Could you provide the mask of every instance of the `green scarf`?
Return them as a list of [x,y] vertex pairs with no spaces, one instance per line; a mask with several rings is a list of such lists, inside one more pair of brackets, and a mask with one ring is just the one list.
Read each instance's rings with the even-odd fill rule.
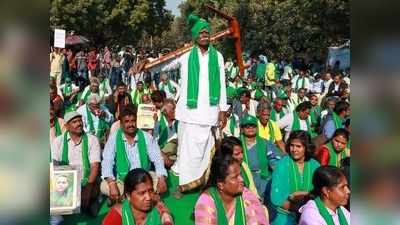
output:
[[[130,204],[128,200],[124,200],[122,204],[122,210],[121,208],[122,218],[122,225],[134,225],[136,224],[132,211]],[[146,225],[162,225],[162,223],[161,218],[159,213],[155,207],[151,207],[153,208],[147,213],[145,224]]]
[[[301,130],[300,127],[300,119],[297,112],[294,111],[293,114],[293,122],[292,126],[291,131]],[[307,132],[311,135],[310,124],[309,119],[308,121],[308,117],[305,121],[306,121],[307,128]]]
[[335,150],[333,146],[332,141],[325,145],[328,147],[329,153],[329,165],[338,167],[339,168],[341,167],[340,163],[342,159],[346,158],[346,149],[344,149],[339,153]]
[[[189,62],[188,69],[188,75],[187,98],[187,104],[188,108],[193,109],[197,108],[197,104],[199,88],[199,71],[200,69],[198,51],[198,47],[194,46],[191,51],[189,57],[188,64]],[[221,86],[217,52],[215,48],[211,44],[209,47],[208,71],[209,101],[211,106],[215,106],[219,103]]]
[[299,88],[299,80],[302,79],[302,81],[301,88],[304,88],[305,82],[305,77],[303,77],[301,78],[299,75],[296,81],[296,85],[295,88],[296,92]]
[[[85,186],[88,182],[88,178],[90,173],[89,152],[88,154],[89,149],[88,140],[87,134],[83,132],[82,139],[82,154],[81,159],[82,157],[82,168],[83,172],[81,182],[81,186]],[[63,141],[63,149],[61,159],[61,164],[64,165],[69,165],[68,152],[68,141],[67,136],[69,132],[65,132],[64,134]]]
[[266,68],[266,64],[262,63],[261,63],[257,65],[256,70],[256,76],[258,80],[263,80],[265,78]]
[[57,117],[56,116],[54,120],[55,134],[56,137],[62,134],[61,128]]
[[[226,211],[224,207],[223,202],[218,192],[215,187],[209,187],[208,191],[210,195],[213,199],[216,209],[217,224],[220,225],[227,225],[229,224],[228,219],[226,216]],[[242,196],[237,196],[235,199],[236,202],[235,207],[235,211],[234,224],[237,225],[245,225],[246,223],[246,217],[244,203]]]
[[332,111],[332,115],[335,126],[336,129],[343,128],[343,120],[337,113],[333,112]]
[[311,123],[315,125],[316,124],[318,123],[318,119],[321,112],[321,110],[320,106],[316,105],[318,106],[316,106],[312,108],[310,113]]
[[100,88],[99,89],[103,91],[103,94],[106,94],[107,93],[106,84],[107,84],[107,80],[103,80],[100,84]]
[[[275,135],[273,127],[271,120],[270,119],[267,123],[268,128],[269,132],[268,131],[269,135],[269,139],[268,140],[274,143],[275,141]],[[263,126],[261,122],[259,121],[261,120],[258,120],[258,124],[261,126]]]
[[[167,84],[168,90],[170,93],[175,94],[176,92],[175,88],[171,86],[173,85],[171,84],[170,80],[168,80]],[[164,91],[165,91],[165,86],[166,86],[163,82],[161,85],[161,90]]]
[[237,126],[235,118],[233,114],[230,116],[229,122],[230,120],[229,128],[232,136],[236,136],[234,135],[235,133],[235,128],[237,128]]
[[[272,109],[270,117],[272,118],[270,119],[276,122],[277,121],[276,117],[277,111],[274,109]],[[279,113],[279,117],[280,119],[284,117],[285,114],[284,113],[282,109]]]
[[256,88],[254,96],[255,99],[259,99],[264,96],[264,93],[258,88]]
[[[317,207],[320,214],[323,218],[325,221],[327,225],[335,225],[335,224],[331,215],[328,211],[326,207],[320,198],[321,197],[317,197],[314,201],[315,201]],[[337,210],[340,225],[348,225],[348,223],[344,214],[340,206]]]
[[248,188],[250,185],[250,180],[242,165],[241,165],[240,169],[240,173],[242,177],[244,182],[244,186]]
[[164,113],[161,113],[161,117],[159,123],[159,138],[158,143],[161,149],[164,147],[167,142],[168,138],[168,131],[167,122]]
[[305,161],[302,175],[300,173],[297,165],[291,157],[289,159],[289,177],[290,189],[290,193],[293,193],[297,191],[310,191],[312,188],[312,175],[311,171],[310,162],[309,161]]
[[89,89],[84,96],[83,101],[86,103],[89,96],[90,96],[91,92],[91,90]]
[[64,95],[68,95],[67,96],[72,93],[72,84],[65,84],[63,90]]
[[[130,164],[125,147],[125,145],[122,135],[123,137],[123,132],[121,128],[120,127],[117,131],[116,138],[116,168],[119,181],[120,180],[124,180],[125,176],[126,176],[130,169]],[[150,163],[148,158],[147,149],[146,143],[143,131],[139,129],[137,129],[136,136],[137,136],[138,146],[138,150],[141,168],[148,170],[150,169]]]
[[97,136],[100,140],[102,139],[104,135],[107,128],[107,123],[103,120],[105,119],[99,118],[98,124],[97,131],[95,130],[94,125],[93,119],[90,111],[87,105],[86,107],[86,113],[88,121],[90,133]]
[[[268,163],[266,142],[261,137],[257,135],[256,140],[256,145],[255,147],[257,152],[258,162],[261,173],[260,172],[261,178],[266,179],[270,176],[268,168]],[[244,162],[246,162],[250,166],[247,154],[248,149],[247,148],[247,144],[244,135],[241,135],[241,139],[244,157]]]
[[145,92],[140,92],[136,89],[134,92],[133,98],[132,99],[133,103],[137,105],[142,103],[142,99],[141,98],[144,93]]

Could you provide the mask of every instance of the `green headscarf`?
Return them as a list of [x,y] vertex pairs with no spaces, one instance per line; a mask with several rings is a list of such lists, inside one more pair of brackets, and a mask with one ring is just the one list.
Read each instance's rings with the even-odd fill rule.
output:
[[206,29],[211,33],[211,28],[208,22],[205,20],[201,18],[196,15],[192,14],[190,14],[188,18],[188,23],[191,28],[191,32],[192,40],[197,40],[198,37],[201,30]]

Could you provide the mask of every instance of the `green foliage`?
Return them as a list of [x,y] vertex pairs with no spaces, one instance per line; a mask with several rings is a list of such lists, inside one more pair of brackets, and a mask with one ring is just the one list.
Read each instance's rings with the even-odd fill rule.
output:
[[[350,37],[350,23],[349,18],[350,8],[348,0],[268,0],[262,1],[258,0],[221,0],[217,1],[209,1],[217,8],[229,15],[235,16],[239,20],[242,37],[242,48],[247,52],[259,54],[260,53],[266,54],[270,57],[281,57],[290,58],[296,55],[305,55],[322,59],[326,56],[327,47],[331,45],[339,43]],[[222,19],[217,17],[212,13],[202,7],[206,1],[194,0],[188,0],[180,5],[181,17],[176,18],[169,31],[163,33],[163,38],[173,38],[174,47],[178,47],[183,45],[184,41],[190,41],[190,37],[185,20],[190,13],[194,12],[207,19],[211,22],[213,32],[220,31],[227,28],[227,23]],[[226,39],[218,44],[218,49],[224,52],[224,56],[228,57],[232,57],[234,53],[233,48],[233,42],[228,39]],[[164,40],[165,44],[170,42]]]
[[158,35],[162,33],[164,27],[168,27],[173,18],[170,11],[165,9],[165,0],[50,0],[50,25],[51,29],[58,28],[62,28],[68,30],[73,30],[77,33],[88,37],[96,44],[121,44],[119,45],[130,44],[134,45],[145,35]]

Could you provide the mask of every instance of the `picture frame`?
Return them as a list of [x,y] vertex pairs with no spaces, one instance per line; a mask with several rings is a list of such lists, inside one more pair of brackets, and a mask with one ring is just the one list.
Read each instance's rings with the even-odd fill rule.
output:
[[78,190],[80,185],[80,181],[78,177],[78,171],[74,169],[68,169],[64,170],[53,170],[50,181],[50,215],[58,215],[71,214],[75,212],[80,206],[80,198],[77,196],[80,195],[80,190]]

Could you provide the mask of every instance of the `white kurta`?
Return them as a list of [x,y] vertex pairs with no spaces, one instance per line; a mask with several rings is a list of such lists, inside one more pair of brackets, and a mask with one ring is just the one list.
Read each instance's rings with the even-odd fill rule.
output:
[[200,70],[199,73],[199,84],[198,103],[196,109],[191,109],[187,107],[188,69],[188,62],[190,51],[175,59],[162,68],[163,72],[179,68],[181,76],[180,89],[180,97],[177,103],[176,112],[176,119],[179,120],[178,135],[178,146],[177,161],[171,169],[179,175],[179,185],[190,184],[203,176],[210,163],[211,151],[215,143],[214,139],[211,132],[211,127],[217,125],[219,111],[228,111],[225,82],[224,61],[221,53],[217,52],[220,75],[220,80],[221,88],[219,105],[211,106],[209,102],[208,60],[208,51],[204,55],[198,50]]

